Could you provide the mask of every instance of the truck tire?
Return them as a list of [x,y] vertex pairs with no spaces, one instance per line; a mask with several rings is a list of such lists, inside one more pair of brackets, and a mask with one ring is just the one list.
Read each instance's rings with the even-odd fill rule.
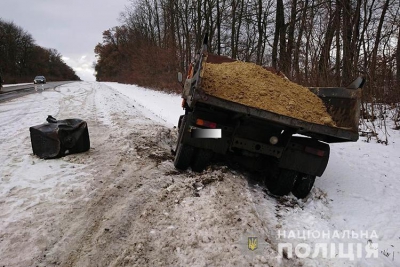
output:
[[285,169],[278,169],[278,170],[274,172],[271,176],[266,179],[266,184],[267,188],[271,194],[278,196],[283,196],[289,194],[292,190],[297,177],[297,172],[291,170]]
[[316,177],[316,176],[305,174],[299,174],[298,178],[297,178],[292,191],[293,195],[300,199],[305,198],[310,192],[313,187]]
[[176,152],[174,163],[175,168],[179,169],[180,170],[186,170],[190,165],[193,157],[194,151],[194,147],[190,146],[191,145],[179,144],[177,149]]
[[191,167],[193,171],[198,172],[202,172],[207,166],[212,158],[214,154],[213,151],[205,149],[201,149],[199,148],[195,154],[194,157]]

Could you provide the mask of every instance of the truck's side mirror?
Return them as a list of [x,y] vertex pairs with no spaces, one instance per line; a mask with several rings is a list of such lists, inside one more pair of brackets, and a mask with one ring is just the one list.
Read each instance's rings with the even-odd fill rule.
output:
[[181,84],[183,80],[183,77],[182,72],[178,72],[178,80]]

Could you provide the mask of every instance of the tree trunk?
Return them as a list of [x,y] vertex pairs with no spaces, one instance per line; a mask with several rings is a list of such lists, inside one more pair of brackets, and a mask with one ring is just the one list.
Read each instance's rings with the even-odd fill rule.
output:
[[[280,50],[286,45],[284,44],[280,44],[280,40],[285,42],[285,37],[280,35],[284,33],[285,24],[284,26],[284,11],[283,0],[277,0],[276,13],[275,29],[273,45],[272,50],[272,67],[276,69],[278,69],[278,44],[281,49]],[[282,60],[283,53],[281,53],[279,59]]]
[[370,89],[373,91],[369,91],[373,97],[377,92],[375,87],[375,83],[377,63],[377,57],[379,45],[381,40],[381,36],[383,24],[387,9],[388,8],[389,0],[386,0],[382,9],[382,12],[380,17],[379,24],[377,30],[373,49],[371,62],[369,70],[370,70],[370,85],[371,83]]
[[[357,63],[359,59],[360,53],[360,52],[357,48],[360,41],[360,24],[361,8],[362,0],[357,0],[357,3],[354,15],[352,24],[353,26],[353,37],[351,42],[351,46],[350,50],[352,51],[352,76],[354,76],[350,78],[354,79],[357,74],[358,77],[358,65]],[[349,83],[350,81],[346,82]]]
[[221,55],[221,18],[220,5],[220,1],[218,0],[216,1],[217,15],[217,22],[216,20],[217,28],[217,54],[220,55]]
[[262,55],[263,57],[262,48],[264,36],[264,32],[263,23],[262,18],[263,20],[263,8],[262,10],[263,5],[262,0],[258,0],[257,3],[257,24],[258,36],[256,58],[256,64],[262,65]]
[[294,39],[295,27],[297,12],[297,0],[292,0],[291,12],[289,25],[288,30],[287,46],[286,55],[286,60],[284,64],[284,69],[281,70],[290,78],[292,78],[292,55],[294,48]]
[[232,16],[231,25],[231,57],[234,59],[236,59],[237,53],[236,55],[235,44],[235,40],[236,40],[235,36],[236,32],[236,24],[237,20],[236,18],[236,14],[237,2],[240,0],[232,0],[231,5],[231,18]]
[[[321,53],[318,65],[317,86],[326,86],[330,81],[330,70],[329,72],[330,67],[329,65],[330,53],[333,41],[334,36],[335,36],[337,16],[338,15],[339,7],[336,7],[335,11],[329,14],[327,26],[324,41],[321,49]],[[332,10],[332,3],[333,2],[329,1],[329,10]]]
[[341,85],[348,83],[351,77],[352,64],[352,60],[351,56],[352,52],[351,50],[352,30],[352,24],[351,26],[352,17],[351,0],[341,0],[343,1],[339,1],[343,6],[343,26],[342,30],[343,34],[343,67],[342,80]]
[[306,26],[307,13],[309,1],[305,0],[304,2],[300,27],[299,26],[297,39],[294,54],[294,62],[293,62],[295,77],[295,81],[301,84],[302,80],[300,72],[300,68],[299,64],[300,64],[299,60],[300,56],[300,49],[303,44],[302,43],[303,34],[306,29],[305,30]]
[[340,86],[341,76],[341,53],[342,49],[341,45],[340,36],[341,30],[340,32],[341,26],[341,15],[342,11],[341,7],[339,3],[340,0],[336,0],[336,5],[337,11],[335,23],[337,28],[335,37],[336,47],[336,52],[335,71],[335,85],[338,81],[338,86]]
[[243,19],[244,7],[244,0],[238,0],[237,6],[238,4],[240,8],[239,16],[237,18],[237,22],[238,24],[236,28],[235,39],[235,43],[234,41],[235,47],[235,53],[236,57],[234,58],[237,58],[238,54],[238,48],[240,40],[239,41],[240,35],[241,27]]
[[399,31],[397,41],[396,58],[396,65],[397,67],[396,76],[397,90],[399,94],[400,92],[400,28],[399,26]]

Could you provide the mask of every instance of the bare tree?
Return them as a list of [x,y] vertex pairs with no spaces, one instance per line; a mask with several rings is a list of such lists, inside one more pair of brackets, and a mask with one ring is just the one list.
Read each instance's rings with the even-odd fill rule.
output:
[[396,66],[397,68],[396,73],[397,89],[397,93],[400,94],[400,25],[398,28],[397,44],[396,55]]
[[286,45],[285,36],[284,37],[285,30],[284,9],[283,0],[277,0],[276,9],[275,31],[274,36],[272,51],[272,66],[276,69],[278,69],[278,48],[280,48],[280,55],[279,59],[282,60],[284,55],[283,56]]

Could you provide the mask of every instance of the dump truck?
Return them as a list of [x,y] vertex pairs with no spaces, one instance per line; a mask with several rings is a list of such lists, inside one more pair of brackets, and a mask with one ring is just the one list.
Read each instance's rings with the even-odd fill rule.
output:
[[[358,129],[360,110],[361,89],[365,82],[364,78],[359,77],[347,87],[317,87],[308,89],[322,100],[335,125],[326,125],[314,123],[235,102],[207,93],[202,86],[203,69],[209,55],[207,49],[207,38],[205,38],[202,47],[197,54],[189,74],[183,84],[182,96],[185,113],[179,119],[178,127],[179,131],[174,162],[175,167],[180,170],[185,170],[189,168],[196,172],[201,172],[209,165],[212,160],[228,160],[239,163],[245,167],[262,175],[265,185],[270,193],[277,196],[287,195],[291,192],[298,198],[305,198],[310,192],[317,176],[322,176],[328,163],[330,151],[329,143],[346,142],[355,142],[359,138]],[[178,79],[182,82],[182,74],[178,74]]]

